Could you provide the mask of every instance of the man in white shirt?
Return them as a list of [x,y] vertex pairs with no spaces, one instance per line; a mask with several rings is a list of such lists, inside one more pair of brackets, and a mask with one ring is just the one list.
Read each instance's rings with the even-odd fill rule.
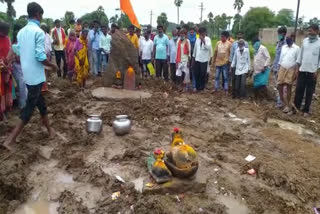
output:
[[[294,44],[294,34],[293,36],[287,37],[286,40],[286,44],[282,48],[280,57],[279,62],[279,68],[277,82],[281,103],[285,105],[284,106],[283,112],[287,114],[290,110],[289,106],[290,104],[291,95],[292,89],[292,85],[295,79],[296,63],[300,50],[298,46]],[[284,97],[284,90],[285,86],[287,90],[287,95],[288,96]]]
[[63,60],[63,78],[65,78],[67,74],[67,64],[65,55],[64,46],[66,38],[66,35],[64,29],[61,27],[60,20],[55,20],[55,28],[52,29],[51,35],[53,39],[53,45],[55,53],[56,61],[57,64],[59,69],[57,73],[58,77],[61,77],[61,60]]
[[[308,37],[303,42],[300,53],[298,57],[297,61],[299,68],[295,98],[294,102],[296,109],[300,110],[303,98],[306,93],[304,109],[302,110],[305,117],[309,116],[310,107],[312,100],[313,95],[315,88],[318,72],[320,72],[320,47],[319,30],[319,26],[316,24],[314,24],[309,27],[309,33]],[[294,111],[289,113],[295,113],[295,108]]]
[[247,73],[249,72],[250,68],[250,53],[248,48],[246,48],[246,44],[244,40],[242,39],[241,39],[237,41],[237,47],[235,50],[234,55],[231,66],[232,68],[232,72],[235,73],[235,77],[233,94],[233,98],[238,98],[245,97],[246,95],[246,81]]
[[139,50],[138,62],[141,69],[142,70],[143,70],[143,66],[141,56],[140,52],[141,54],[141,46],[143,42],[145,39],[145,37],[141,35],[141,29],[139,28],[137,28],[135,32],[138,38]]
[[176,69],[176,61],[177,43],[178,39],[177,30],[175,29],[173,30],[172,31],[172,37],[169,42],[168,50],[169,56],[170,69],[171,77],[171,81],[175,84],[177,84]]
[[152,57],[153,53],[153,41],[149,38],[150,34],[150,31],[148,31],[144,33],[144,36],[145,40],[141,41],[140,52],[141,57],[142,61],[143,69],[143,76],[147,77],[150,76],[150,72],[147,65],[151,62]]
[[253,42],[253,46],[255,51],[254,62],[254,88],[258,90],[263,89],[261,90],[266,90],[266,87],[268,84],[270,72],[270,66],[271,58],[269,53],[266,47],[262,45],[259,39],[260,38],[255,38]]
[[202,27],[200,28],[199,29],[199,37],[196,42],[195,45],[193,54],[194,60],[194,70],[195,74],[196,90],[199,91],[203,91],[205,87],[205,82],[207,71],[208,62],[210,57],[210,53],[212,55],[213,52],[210,38],[206,36],[206,29]]
[[[111,43],[112,39],[111,35],[108,34],[108,26],[103,25],[101,28],[102,32],[100,36],[99,46],[101,50],[101,57],[102,67],[102,71],[106,71],[107,66],[109,58],[109,56],[111,49]],[[100,68],[99,70],[101,70]]]

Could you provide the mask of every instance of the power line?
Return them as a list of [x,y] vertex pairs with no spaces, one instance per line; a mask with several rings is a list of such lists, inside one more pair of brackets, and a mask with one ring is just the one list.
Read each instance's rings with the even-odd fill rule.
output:
[[205,10],[203,2],[201,2],[200,7],[199,5],[201,13],[200,22],[201,24],[203,17],[203,11]]

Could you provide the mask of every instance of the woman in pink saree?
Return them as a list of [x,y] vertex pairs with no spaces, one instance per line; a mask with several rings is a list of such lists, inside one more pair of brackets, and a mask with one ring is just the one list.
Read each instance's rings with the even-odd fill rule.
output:
[[66,46],[66,53],[68,69],[68,76],[70,83],[72,83],[73,77],[76,72],[75,71],[75,47],[76,41],[77,39],[76,34],[74,30],[71,30],[69,36]]

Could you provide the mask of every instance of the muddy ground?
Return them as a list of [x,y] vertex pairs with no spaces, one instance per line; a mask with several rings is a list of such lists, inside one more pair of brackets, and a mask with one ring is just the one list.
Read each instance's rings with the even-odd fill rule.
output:
[[[309,119],[298,115],[290,117],[275,109],[273,100],[254,101],[250,98],[243,100],[234,100],[221,94],[212,95],[209,91],[202,94],[182,94],[173,89],[170,84],[149,80],[145,82],[143,90],[153,93],[151,98],[140,100],[99,100],[92,97],[90,91],[102,85],[98,79],[90,79],[86,91],[79,91],[76,86],[71,86],[65,81],[53,78],[49,93],[45,95],[49,108],[49,116],[56,135],[53,139],[48,139],[46,132],[40,125],[38,111],[18,139],[17,153],[11,155],[0,149],[0,213],[12,213],[24,203],[38,200],[47,201],[54,204],[60,214],[116,213],[161,214],[195,213],[240,214],[250,213],[255,214],[313,214],[312,207],[319,205],[320,195],[319,189],[320,179],[320,148],[319,144],[320,124],[319,100],[314,100],[312,108],[313,115]],[[144,178],[148,176],[145,162],[148,154],[156,147],[168,148],[172,127],[180,127],[184,134],[185,141],[196,149],[199,155],[201,167],[205,169],[208,180],[206,193],[198,194],[188,192],[184,194],[142,194],[136,189]],[[123,137],[116,137],[112,130],[112,121],[117,114],[127,114],[132,118],[134,125],[130,134]],[[85,123],[88,114],[101,112],[104,123],[102,135],[86,134]],[[1,142],[14,126],[18,113],[17,109],[10,116],[9,121],[0,123]],[[256,156],[256,160],[249,164],[243,159],[250,154]],[[291,124],[282,124],[283,120],[304,125],[307,130],[298,125],[290,128]],[[112,192],[122,193],[116,201],[111,199]],[[258,172],[254,175],[247,175],[246,170],[253,168]],[[127,183],[124,184],[116,180],[115,175],[121,176]],[[268,122],[270,118],[282,120],[277,124]]]

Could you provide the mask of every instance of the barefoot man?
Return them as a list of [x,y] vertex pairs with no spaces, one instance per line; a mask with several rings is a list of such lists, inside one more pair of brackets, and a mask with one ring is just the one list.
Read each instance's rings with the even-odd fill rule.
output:
[[42,18],[44,12],[42,8],[39,4],[33,2],[28,4],[27,9],[29,20],[27,25],[19,32],[17,37],[18,41],[18,47],[20,58],[23,75],[28,89],[28,94],[25,107],[22,109],[19,122],[10,135],[3,144],[8,150],[12,151],[17,137],[22,131],[24,126],[28,123],[32,116],[35,106],[39,109],[43,123],[46,127],[51,137],[52,132],[48,120],[47,109],[44,98],[41,94],[41,89],[43,84],[46,80],[44,69],[44,65],[56,69],[58,69],[56,65],[51,63],[46,57],[45,48],[45,34],[40,27],[40,21]]

